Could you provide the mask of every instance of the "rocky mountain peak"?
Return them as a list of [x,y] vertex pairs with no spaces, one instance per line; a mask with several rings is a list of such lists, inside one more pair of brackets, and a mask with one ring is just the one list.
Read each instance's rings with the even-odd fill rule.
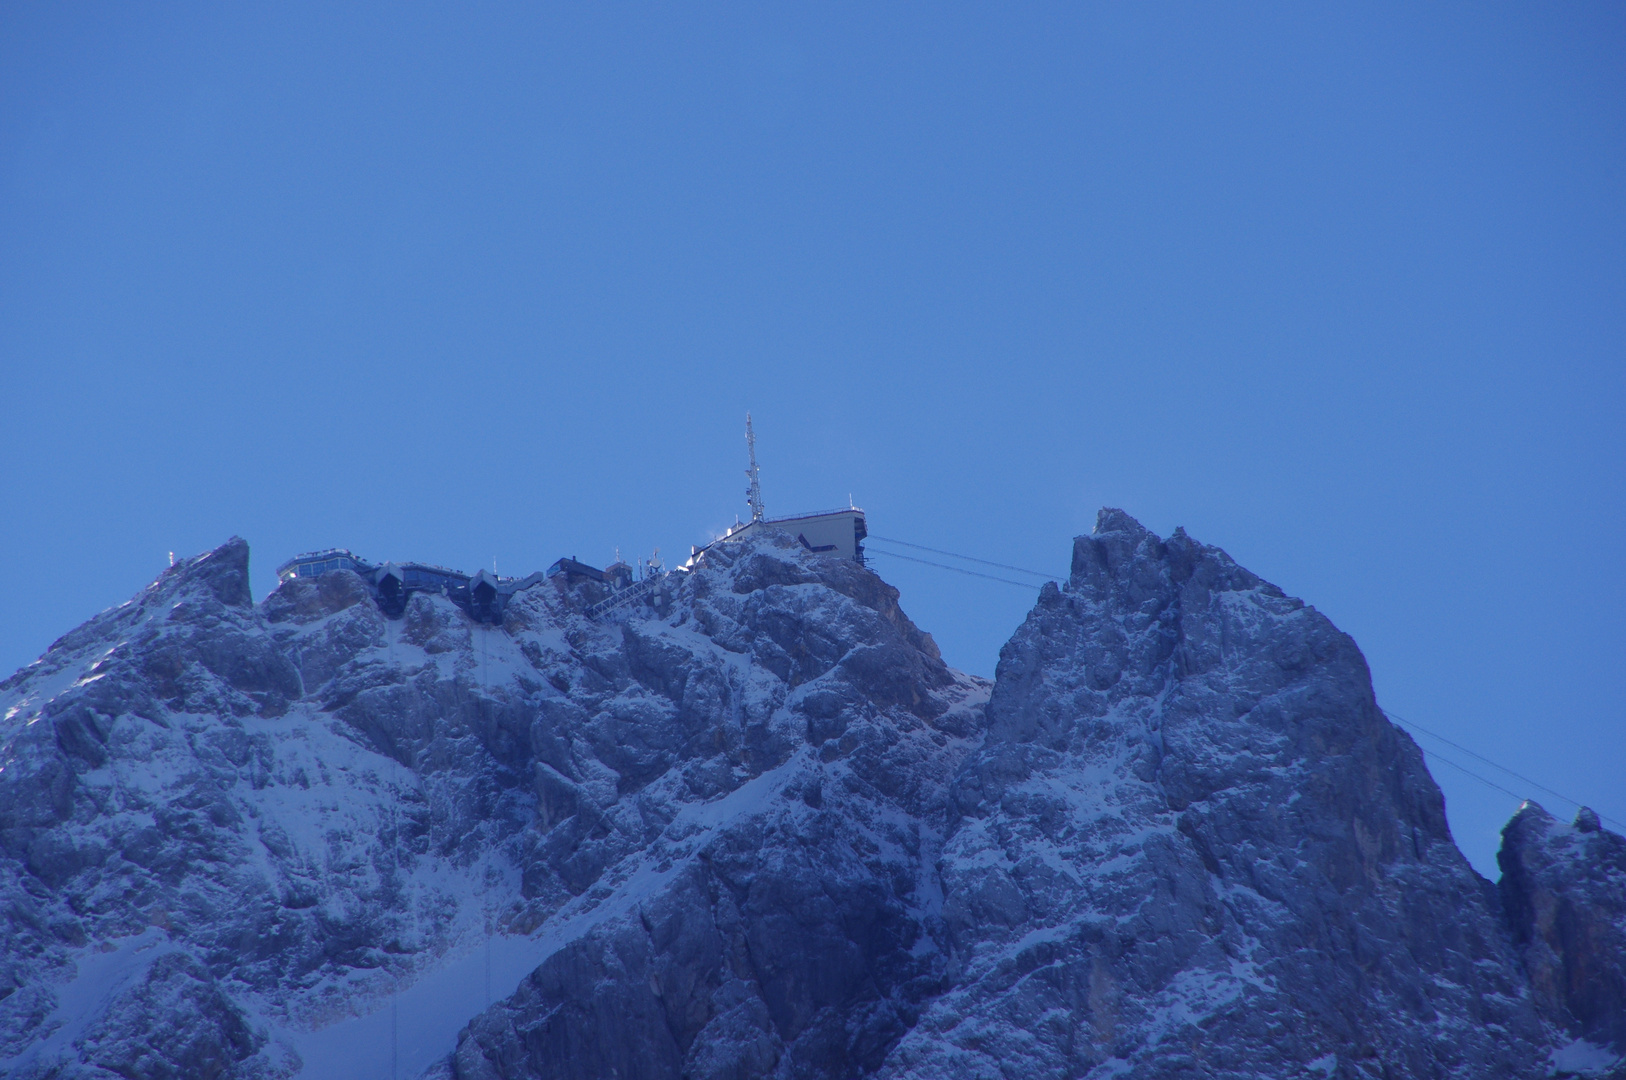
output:
[[249,545],[240,537],[234,536],[212,551],[181,563],[178,578],[189,583],[196,583],[224,605],[239,608],[249,608],[253,605],[249,576]]
[[1504,829],[1498,863],[1502,871],[1499,887],[1536,1000],[1548,1017],[1576,1036],[1598,1044],[1626,1047],[1626,838],[1603,828],[1597,814],[1583,806],[1572,824],[1565,824],[1535,802],[1526,802]]
[[1121,511],[1107,510],[1091,535],[1077,538],[1068,586],[1046,592],[1003,651],[988,709],[988,737],[955,784],[963,819],[944,847],[945,930],[964,967],[941,1022],[930,1011],[898,1049],[917,1075],[979,1075],[1017,1057],[1033,1075],[1244,1075],[1382,1069],[1394,1075],[1522,1075],[1537,1069],[1543,1030],[1490,897],[1450,840],[1440,796],[1414,743],[1382,716],[1360,651],[1322,615],[1181,532],[1163,541]]
[[143,594],[67,635],[0,691],[0,1073],[21,1077],[684,1077],[1536,1077],[1613,1067],[1623,1043],[1626,842],[1585,812],[1567,826],[1531,803],[1507,826],[1499,890],[1473,874],[1450,839],[1441,798],[1415,745],[1381,713],[1359,648],[1323,616],[1181,531],[1162,540],[1121,510],[1103,510],[1093,533],[1075,540],[1069,582],[1047,587],[1001,654],[994,685],[952,670],[875,573],[765,528],[663,581],[658,601],[591,616],[604,589],[557,579],[514,592],[495,621],[430,590],[381,606],[372,583],[348,569],[287,581],[257,606],[247,602],[247,547],[238,539],[168,570]]

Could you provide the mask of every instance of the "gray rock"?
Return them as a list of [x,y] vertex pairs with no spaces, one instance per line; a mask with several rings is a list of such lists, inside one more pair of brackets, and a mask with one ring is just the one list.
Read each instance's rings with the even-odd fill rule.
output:
[[1094,535],[1078,539],[1066,589],[1046,588],[1031,616],[1003,651],[988,712],[989,739],[956,784],[963,819],[943,850],[944,922],[957,967],[955,988],[932,1007],[891,1056],[887,1076],[1270,1075],[1537,1076],[1547,1043],[1496,912],[1447,833],[1442,800],[1412,742],[1377,709],[1360,651],[1322,616],[1181,533],[1163,542],[1119,511],[1103,511]]
[[[777,795],[760,809],[692,841],[671,812],[671,793],[644,814],[665,829],[646,833],[645,855],[674,868],[670,884],[636,905],[636,916],[614,921],[552,955],[511,998],[474,1021],[442,1072],[459,1077],[671,1076],[717,1077],[858,1075],[875,1071],[942,978],[943,960],[923,930],[936,905],[928,856],[948,818],[947,783],[971,744],[986,687],[947,670],[930,641],[896,609],[896,592],[856,565],[814,556],[770,539],[735,552],[720,551],[686,583],[678,611],[669,620],[625,622],[613,655],[595,659],[565,680],[579,709],[544,709],[550,742],[569,728],[616,777],[615,791],[593,789],[592,775],[569,754],[555,754],[538,777],[548,820],[558,819],[538,859],[559,869],[527,885],[538,895],[580,894],[635,842],[629,837],[610,850],[618,802],[661,784],[682,784],[676,801],[748,792],[778,771]],[[618,693],[595,714],[596,674]],[[627,703],[628,683],[651,694]],[[592,861],[580,856],[603,836]],[[867,689],[886,677],[883,694]]]
[[1572,825],[1563,824],[1534,802],[1527,802],[1504,829],[1498,863],[1503,872],[1499,887],[1537,1003],[1551,1019],[1579,1038],[1626,1052],[1626,838],[1604,829],[1595,811],[1583,807]]
[[152,961],[138,987],[119,996],[86,1033],[75,1039],[68,1057],[28,1064],[14,1074],[20,1080],[43,1080],[48,1077],[68,1080],[210,1080],[243,1075],[272,1075],[284,1070],[262,1053],[266,1037],[252,1032],[245,1017],[198,961],[183,953],[171,953]]
[[[585,618],[603,588],[536,586],[513,596],[498,627],[475,623],[445,598],[420,594],[387,620],[353,573],[290,582],[252,606],[241,540],[167,570],[143,595],[86,623],[0,688],[0,1071],[28,1075],[277,1077],[298,1073],[307,1034],[368,1014],[487,942],[529,957],[489,1003],[464,989],[434,1000],[445,1057],[402,1062],[440,1077],[1546,1076],[1579,1046],[1600,1062],[1621,1025],[1619,880],[1596,868],[1621,840],[1584,815],[1572,830],[1523,813],[1509,829],[1502,902],[1457,853],[1420,753],[1377,709],[1360,651],[1320,615],[1180,532],[1164,541],[1110,510],[1002,653],[996,686],[952,671],[872,572],[766,531],[669,580],[663,604]],[[138,977],[105,975],[133,943],[155,948]]]

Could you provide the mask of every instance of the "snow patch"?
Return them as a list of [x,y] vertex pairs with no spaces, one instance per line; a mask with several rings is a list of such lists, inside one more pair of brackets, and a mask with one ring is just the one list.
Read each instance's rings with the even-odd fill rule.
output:
[[1578,1039],[1553,1051],[1551,1055],[1551,1065],[1555,1074],[1561,1076],[1590,1076],[1603,1073],[1621,1061],[1622,1057],[1607,1048],[1582,1039]]
[[668,827],[666,837],[683,839],[682,851],[662,850],[659,844],[634,856],[605,879],[621,878],[617,887],[605,897],[594,890],[566,905],[529,938],[495,934],[417,978],[372,1011],[307,1032],[284,1027],[275,1028],[274,1041],[297,1053],[304,1064],[298,1080],[388,1080],[401,1075],[417,1075],[452,1052],[462,1029],[495,1000],[512,995],[523,979],[554,954],[599,927],[636,911],[639,905],[671,881],[694,859],[712,832],[770,808],[792,778],[811,764],[811,752],[805,749],[782,764],[711,802],[685,807]]
[[120,994],[140,981],[155,960],[179,949],[161,929],[150,927],[140,934],[124,939],[109,952],[94,947],[86,950],[76,959],[74,976],[58,990],[56,1007],[41,1025],[41,1030],[51,1032],[45,1038],[37,1040],[17,1056],[0,1062],[0,1071],[8,1075],[43,1059],[49,1061],[71,1046]]

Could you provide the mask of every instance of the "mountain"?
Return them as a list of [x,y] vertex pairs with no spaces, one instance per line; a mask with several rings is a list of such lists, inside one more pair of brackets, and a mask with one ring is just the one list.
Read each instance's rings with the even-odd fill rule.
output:
[[1440,796],[1415,745],[1377,707],[1361,652],[1323,616],[1181,532],[1162,540],[1119,511],[1103,511],[1093,534],[1076,539],[1069,583],[1045,588],[988,682],[951,670],[873,572],[768,530],[709,551],[642,602],[590,617],[605,586],[564,576],[515,592],[495,624],[430,591],[387,618],[368,581],[346,569],[289,581],[255,605],[242,540],[172,567],[141,595],[74,630],[0,689],[0,1074],[24,1078],[1015,1077],[1531,1077],[1626,1074],[1626,843],[1586,811],[1569,826],[1529,803],[1505,830],[1499,885],[1476,876],[1451,841]]

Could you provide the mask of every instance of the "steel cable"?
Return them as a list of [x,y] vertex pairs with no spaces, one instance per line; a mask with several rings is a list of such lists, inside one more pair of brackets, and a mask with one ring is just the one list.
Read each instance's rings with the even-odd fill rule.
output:
[[[895,544],[944,556],[1015,572],[1027,574],[1059,582],[1065,580],[1055,575],[1034,571],[1024,568],[974,557],[904,541],[872,535],[868,539],[885,543]],[[942,565],[930,563],[928,565]],[[954,567],[944,567],[950,569]]]

